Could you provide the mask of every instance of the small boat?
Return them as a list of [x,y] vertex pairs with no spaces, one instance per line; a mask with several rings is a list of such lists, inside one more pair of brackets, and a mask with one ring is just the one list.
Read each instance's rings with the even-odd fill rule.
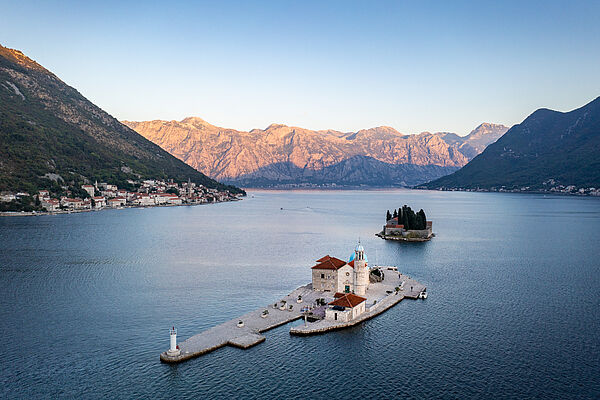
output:
[[283,311],[284,310],[286,309],[286,302],[283,302],[279,308],[279,309]]
[[261,315],[261,318],[267,318],[269,314],[269,311],[268,310],[264,310]]
[[421,299],[426,299],[427,297],[427,293],[425,288],[423,291],[421,291],[418,297]]
[[298,303],[302,303],[303,299],[302,301],[302,297],[303,296],[299,295],[296,301]]
[[240,328],[244,326],[244,322],[241,320],[237,323],[237,327]]

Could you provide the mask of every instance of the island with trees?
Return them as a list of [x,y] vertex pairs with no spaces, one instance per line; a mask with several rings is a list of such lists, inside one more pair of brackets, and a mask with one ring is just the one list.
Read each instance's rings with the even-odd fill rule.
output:
[[415,213],[409,206],[405,205],[398,209],[393,210],[393,214],[388,210],[386,213],[386,223],[383,227],[382,231],[375,235],[384,239],[391,240],[421,242],[430,240],[434,235],[432,231],[432,221],[427,221],[425,213],[422,209]]

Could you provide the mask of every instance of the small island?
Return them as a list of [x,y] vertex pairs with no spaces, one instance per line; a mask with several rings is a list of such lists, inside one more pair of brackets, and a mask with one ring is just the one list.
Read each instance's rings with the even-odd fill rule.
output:
[[388,209],[386,216],[386,223],[383,227],[382,231],[375,235],[386,240],[392,240],[412,242],[420,242],[429,241],[434,235],[432,231],[432,221],[427,221],[425,213],[422,209],[415,213],[409,206],[405,205],[394,211],[392,215]]
[[264,332],[299,319],[304,319],[304,324],[293,325],[290,329],[290,334],[299,336],[314,335],[352,327],[379,315],[405,299],[427,299],[427,287],[399,271],[396,266],[369,266],[364,247],[359,243],[347,261],[327,255],[316,260],[316,264],[310,268],[311,272],[312,282],[299,287],[280,300],[261,309],[255,310],[199,333],[178,344],[177,339],[177,331],[173,325],[170,331],[170,348],[160,354],[160,361],[167,363],[177,363],[206,354],[221,347],[228,346],[246,349],[265,341]]

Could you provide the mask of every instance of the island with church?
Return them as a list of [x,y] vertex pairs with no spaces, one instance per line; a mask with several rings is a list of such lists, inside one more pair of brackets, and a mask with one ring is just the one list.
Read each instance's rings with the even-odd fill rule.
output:
[[293,321],[301,319],[303,323],[290,327],[290,335],[313,335],[354,326],[376,316],[389,309],[404,299],[427,299],[426,287],[412,278],[399,272],[396,266],[369,266],[364,246],[359,242],[347,261],[327,255],[318,259],[311,268],[312,282],[298,288],[276,302],[264,307],[190,337],[181,343],[177,343],[177,330],[174,325],[170,330],[170,348],[160,354],[160,360],[167,363],[178,363],[210,352],[227,345],[244,349],[251,347],[265,340],[264,332]]
[[435,235],[432,231],[432,221],[427,221],[425,213],[422,209],[415,213],[409,206],[405,205],[392,213],[388,210],[386,213],[386,222],[381,232],[374,234],[386,240],[392,240],[410,242],[422,242],[431,240]]

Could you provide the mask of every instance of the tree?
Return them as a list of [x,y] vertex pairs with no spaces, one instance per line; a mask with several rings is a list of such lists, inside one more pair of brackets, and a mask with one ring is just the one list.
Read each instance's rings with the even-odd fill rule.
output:
[[424,209],[420,209],[420,210],[418,213],[419,218],[420,216],[421,226],[422,227],[418,228],[423,230],[427,228],[426,216],[424,211],[422,210]]
[[409,207],[408,217],[410,229],[418,229],[417,219],[415,214]]
[[422,218],[422,214],[418,213],[416,215],[416,229],[421,230],[423,229],[424,223]]
[[387,210],[386,217],[386,222],[390,220],[391,218],[392,220],[392,216],[389,210]]
[[397,218],[398,217],[398,213],[397,210],[394,210],[393,218]]
[[402,225],[404,225],[404,229],[408,230],[412,229],[410,224],[409,215],[409,209],[406,205],[401,209],[402,219]]

